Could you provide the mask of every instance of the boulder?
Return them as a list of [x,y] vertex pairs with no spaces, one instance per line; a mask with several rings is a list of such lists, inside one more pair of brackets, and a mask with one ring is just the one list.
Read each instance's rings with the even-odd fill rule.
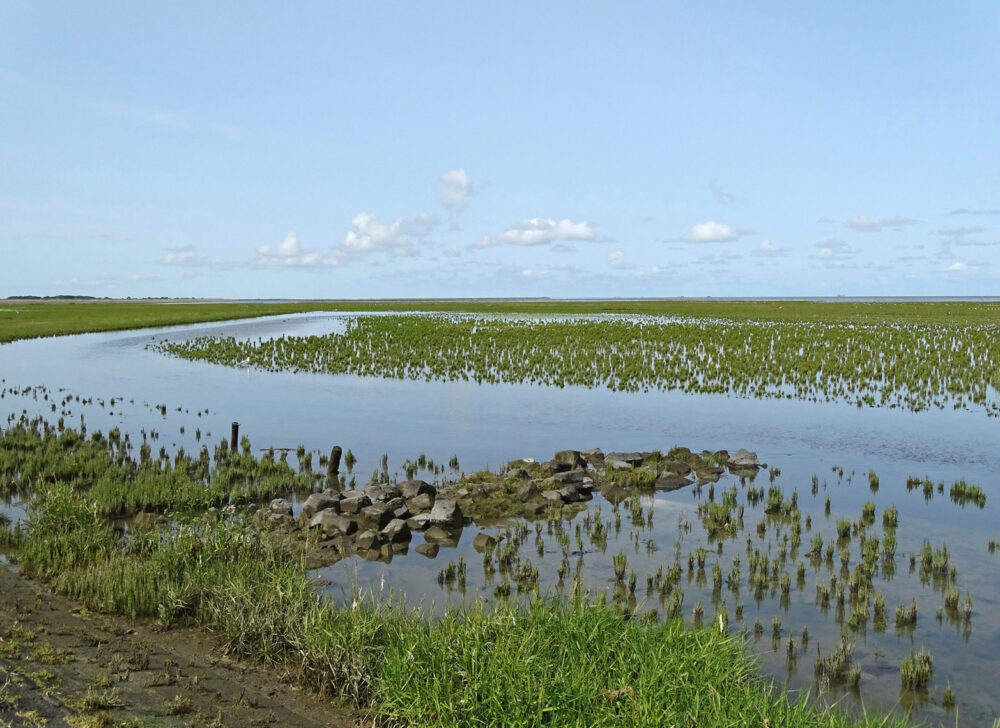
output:
[[536,520],[544,516],[551,504],[551,502],[543,500],[534,500],[525,504],[524,509],[524,517],[529,520]]
[[374,531],[369,529],[359,534],[355,539],[355,547],[359,553],[371,550],[376,550],[380,548],[382,544],[379,534]]
[[282,498],[271,500],[268,510],[270,514],[285,515],[292,516],[292,507],[290,502]]
[[742,469],[759,468],[761,465],[756,453],[748,451],[744,449],[739,449],[736,453],[730,456],[727,463],[731,468]]
[[423,513],[412,516],[407,519],[407,524],[412,531],[425,531],[430,525],[430,517],[428,513]]
[[405,520],[409,518],[412,514],[405,504],[393,510],[392,513],[394,518]]
[[529,481],[518,486],[516,493],[518,501],[527,502],[537,497],[540,492],[536,483],[532,481]]
[[525,480],[530,478],[530,475],[527,470],[522,467],[515,468],[508,468],[504,474],[505,479],[510,479]]
[[553,459],[541,464],[541,467],[553,474],[567,471],[572,469],[572,465]]
[[605,455],[605,465],[610,464],[613,469],[619,470],[630,469],[641,465],[644,459],[642,453],[636,452],[612,452]]
[[354,515],[358,514],[362,509],[371,505],[371,500],[367,494],[361,491],[348,491],[340,501],[340,509],[342,513]]
[[430,513],[430,522],[432,526],[438,526],[444,528],[460,528],[464,522],[464,516],[457,502],[452,500],[439,499],[435,503]]
[[598,470],[604,470],[605,455],[599,447],[587,450],[581,451],[581,455],[586,461],[591,466]]
[[287,513],[279,513],[269,512],[267,520],[267,527],[269,528],[283,530],[290,530],[294,529],[296,524],[295,521],[291,515]]
[[557,492],[561,498],[563,503],[572,503],[577,502],[581,499],[579,490],[576,485],[571,484],[559,489]]
[[563,484],[574,483],[579,483],[583,481],[586,476],[586,471],[583,469],[576,469],[556,474],[551,476],[551,480],[557,483]]
[[315,514],[325,510],[333,510],[339,513],[340,499],[323,493],[312,493],[306,500],[302,507],[300,518],[304,521],[310,520]]
[[371,526],[377,530],[384,528],[393,518],[393,512],[387,503],[376,502],[369,506],[362,509],[361,515]]
[[554,453],[553,460],[567,464],[572,469],[587,467],[587,462],[580,451],[572,450],[564,450]]
[[400,489],[396,486],[385,483],[370,483],[365,486],[364,491],[373,502],[386,502],[401,495]]
[[668,472],[674,475],[686,475],[690,473],[692,469],[690,464],[681,460],[670,459],[662,461],[658,464],[658,468],[662,471]]
[[412,513],[422,513],[430,511],[433,507],[435,502],[434,495],[430,493],[422,493],[406,500],[406,506]]
[[557,490],[548,490],[542,492],[541,495],[542,500],[550,505],[555,504],[561,504],[563,500],[562,494]]
[[389,543],[393,543],[408,542],[411,537],[411,531],[405,520],[399,519],[392,519],[381,532],[381,536],[383,540]]
[[432,498],[436,493],[436,489],[430,484],[422,480],[409,480],[402,483],[398,486],[401,495],[404,499],[409,500],[420,495],[429,494]]
[[339,535],[348,536],[356,532],[358,528],[357,523],[353,520],[330,509],[326,509],[313,516],[309,523],[309,529],[317,528],[321,530],[328,539]]

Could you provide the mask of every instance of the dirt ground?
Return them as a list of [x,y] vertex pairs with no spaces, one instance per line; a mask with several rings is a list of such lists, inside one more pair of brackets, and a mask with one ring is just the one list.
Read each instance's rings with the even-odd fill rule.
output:
[[262,670],[234,662],[222,656],[209,636],[195,629],[160,630],[153,624],[89,613],[76,604],[17,574],[13,566],[0,562],[0,727],[41,726],[84,728],[194,726],[237,728],[243,726],[284,726],[300,728],[361,726],[361,717],[328,701],[299,691]]

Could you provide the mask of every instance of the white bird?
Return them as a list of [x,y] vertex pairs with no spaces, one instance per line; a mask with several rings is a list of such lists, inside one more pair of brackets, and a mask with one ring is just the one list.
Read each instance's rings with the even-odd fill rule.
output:
[[237,363],[237,367],[248,368],[250,365],[250,360],[251,359],[247,358]]

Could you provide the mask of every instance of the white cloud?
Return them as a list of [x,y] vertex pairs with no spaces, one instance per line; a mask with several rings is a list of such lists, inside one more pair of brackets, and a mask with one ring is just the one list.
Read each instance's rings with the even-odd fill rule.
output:
[[897,228],[906,225],[913,224],[915,220],[904,217],[894,217],[875,219],[865,214],[861,214],[851,218],[844,224],[849,228],[858,232],[880,232],[887,228]]
[[810,257],[821,261],[826,268],[847,268],[854,267],[854,262],[853,260],[854,252],[848,244],[840,240],[832,239],[830,240],[822,241],[816,244],[817,251]]
[[315,266],[325,263],[332,262],[325,259],[317,251],[304,250],[294,232],[289,232],[278,245],[263,245],[258,248],[258,264],[270,267],[304,267]]
[[189,245],[178,248],[168,249],[161,262],[166,265],[187,266],[203,265],[209,261],[208,256],[199,253],[193,246]]
[[625,262],[625,253],[621,250],[615,250],[607,256],[608,263],[612,268],[619,269],[626,269],[633,268],[634,266]]
[[380,223],[372,213],[360,212],[352,220],[353,229],[347,232],[338,252],[348,255],[363,255],[383,251],[390,252],[396,255],[411,255],[417,253],[417,243],[428,236],[438,224],[438,219],[423,212],[415,218],[406,219],[400,218],[391,223]]
[[695,243],[728,242],[737,240],[751,231],[736,229],[729,225],[710,220],[705,222],[696,224],[680,237],[680,241]]
[[958,272],[967,271],[969,268],[969,266],[963,262],[956,262],[946,268],[947,271],[952,272]]
[[470,198],[476,194],[476,188],[469,174],[464,169],[460,168],[441,173],[440,180],[444,186],[441,199],[443,204],[453,213],[458,213],[464,208]]
[[762,256],[780,256],[789,252],[789,249],[775,244],[768,240],[764,240],[751,252],[755,255]]
[[523,221],[509,228],[498,235],[497,240],[502,243],[525,246],[542,245],[557,241],[567,241],[571,240],[588,241],[596,240],[597,236],[592,229],[589,222],[584,222],[575,223],[568,219],[557,221],[552,219],[532,218]]

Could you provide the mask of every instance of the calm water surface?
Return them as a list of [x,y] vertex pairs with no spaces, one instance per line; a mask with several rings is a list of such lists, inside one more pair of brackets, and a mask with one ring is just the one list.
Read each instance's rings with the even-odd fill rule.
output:
[[[835,601],[825,613],[816,605],[816,584],[841,573],[839,556],[814,568],[803,555],[813,534],[832,540],[837,519],[859,520],[863,502],[875,501],[877,535],[885,505],[899,508],[895,575],[874,577],[876,590],[885,595],[889,627],[877,633],[871,625],[849,633],[863,669],[860,692],[830,697],[881,709],[913,707],[917,719],[953,725],[956,716],[940,708],[941,693],[949,683],[955,691],[961,724],[990,724],[1000,713],[1000,699],[994,696],[1000,654],[1000,555],[987,554],[987,540],[998,537],[996,472],[1000,472],[1000,423],[979,411],[909,412],[787,400],[755,400],[665,392],[631,393],[526,385],[399,381],[357,377],[248,371],[168,358],[145,347],[155,341],[221,334],[250,338],[318,334],[344,330],[346,314],[306,314],[248,321],[24,341],[0,346],[0,376],[7,391],[0,405],[3,421],[24,411],[57,418],[41,395],[13,395],[9,389],[44,384],[58,403],[62,392],[96,399],[89,407],[72,402],[66,425],[78,426],[81,412],[89,429],[158,430],[160,445],[197,450],[196,429],[210,444],[228,436],[231,421],[238,421],[255,448],[303,446],[324,454],[336,443],[358,456],[354,472],[361,486],[387,453],[392,470],[422,454],[442,465],[456,454],[465,473],[526,456],[547,459],[559,449],[651,450],[683,445],[695,450],[748,448],[781,473],[776,481],[813,521],[796,558],[788,557],[792,588],[786,602],[768,592],[759,602],[747,587],[747,537],[763,552],[778,553],[772,527],[761,540],[754,529],[763,516],[763,504],[745,511],[746,532],[725,543],[721,556],[708,541],[695,510],[709,497],[708,486],[643,496],[643,508],[653,512],[653,528],[635,526],[624,503],[620,531],[610,530],[606,552],[586,543],[579,572],[587,589],[596,594],[613,590],[611,556],[623,550],[638,578],[638,609],[660,608],[656,593],[646,596],[645,574],[673,565],[679,541],[685,620],[696,602],[702,602],[708,624],[718,603],[725,603],[732,632],[748,626],[750,642],[768,673],[796,688],[812,688],[816,650],[831,651],[847,626],[838,622]],[[480,529],[468,527],[458,546],[429,561],[412,550],[386,564],[350,559],[317,571],[332,598],[346,598],[354,584],[436,609],[475,599],[491,600],[499,576],[487,580],[470,542]],[[975,601],[971,622],[935,618],[944,596],[910,572],[908,554],[919,551],[924,541],[947,547],[958,570],[957,587]],[[934,656],[934,676],[926,695],[901,694],[897,667],[904,656],[925,645]],[[561,549],[542,524],[542,557],[536,550],[534,531],[521,552],[539,568],[542,593],[556,591]],[[988,494],[987,508],[960,507],[948,499],[948,486],[959,478],[980,485]],[[713,596],[710,566],[717,561],[727,575],[735,557],[740,557],[743,583],[738,595],[725,586]],[[440,588],[436,576],[443,565],[462,556],[469,565],[465,590]],[[919,621],[913,632],[896,632],[893,619],[895,605],[917,600]],[[919,489],[907,493],[904,482],[910,474],[945,482],[945,492],[925,501]],[[687,554],[700,546],[708,548],[707,584],[686,570]],[[599,496],[587,505],[613,520],[612,505]],[[795,563],[808,562],[804,587],[796,588]],[[868,470],[877,472],[882,487],[874,495],[868,487]],[[739,480],[727,475],[715,487],[716,498]],[[787,637],[800,645],[793,663],[787,661]],[[773,618],[781,618],[781,642],[772,640]],[[809,626],[809,651],[800,648],[802,626]],[[7,504],[8,515],[23,517],[23,505]],[[857,539],[851,543],[851,568],[859,561]],[[754,620],[764,624],[764,637],[753,639]],[[743,603],[743,624],[735,620],[736,603]],[[768,470],[754,484],[768,488]],[[820,480],[817,494],[811,494],[813,474]],[[831,514],[824,515],[825,497],[831,498]]]

